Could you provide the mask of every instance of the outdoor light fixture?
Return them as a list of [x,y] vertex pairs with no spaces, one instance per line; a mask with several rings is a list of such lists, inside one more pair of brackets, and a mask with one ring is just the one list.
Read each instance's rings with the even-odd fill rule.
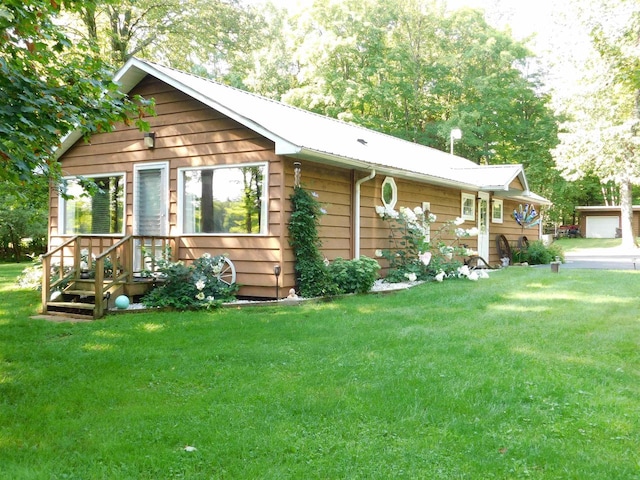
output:
[[277,265],[274,265],[274,274],[276,278],[276,298],[278,301],[279,297],[279,277],[281,273],[281,267],[279,264],[275,264]]
[[450,152],[452,156],[454,152],[454,140],[460,140],[462,137],[462,132],[459,128],[455,128],[451,130],[450,135]]
[[301,176],[301,163],[297,161],[293,163],[294,167],[294,184],[295,188],[300,186]]
[[147,148],[151,149],[155,147],[155,133],[153,132],[145,132],[144,135],[144,146]]

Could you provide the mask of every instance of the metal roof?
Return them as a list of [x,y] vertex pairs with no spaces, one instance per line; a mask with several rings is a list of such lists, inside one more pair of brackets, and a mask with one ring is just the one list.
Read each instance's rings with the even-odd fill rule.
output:
[[[114,80],[120,83],[122,93],[129,93],[147,74],[155,77],[275,142],[276,154],[368,171],[374,169],[379,172],[429,183],[471,190],[499,191],[506,197],[512,196],[542,203],[550,203],[546,199],[530,193],[522,165],[482,166],[462,157],[311,112],[194,75],[147,61],[131,58],[117,73]],[[79,133],[74,132],[64,139],[59,156],[79,139]],[[524,190],[516,192],[508,189],[515,178],[520,178]]]

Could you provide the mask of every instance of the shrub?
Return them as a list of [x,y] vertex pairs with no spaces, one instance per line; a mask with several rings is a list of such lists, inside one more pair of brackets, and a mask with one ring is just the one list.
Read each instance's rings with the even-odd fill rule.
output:
[[219,280],[216,275],[221,271],[224,261],[224,255],[213,257],[207,254],[194,261],[192,265],[188,266],[181,262],[172,262],[160,259],[157,271],[160,281],[157,286],[145,295],[142,299],[142,303],[149,307],[171,307],[179,310],[211,308],[220,305],[221,303],[234,300],[238,289],[236,284],[229,285]]
[[42,258],[39,256],[34,259],[34,263],[23,270],[17,280],[17,285],[21,288],[27,288],[33,290],[41,290],[42,285],[43,271]]
[[296,186],[290,198],[292,205],[292,212],[289,224],[290,244],[293,248],[296,259],[295,267],[297,279],[297,284],[300,295],[304,297],[314,297],[334,295],[344,293],[364,293],[370,291],[377,277],[377,272],[380,267],[376,260],[365,257],[359,259],[347,260],[338,258],[330,264],[320,252],[321,243],[318,232],[319,219],[325,212],[318,201],[316,194],[308,192],[300,186]]
[[329,265],[328,270],[331,277],[336,284],[340,292],[345,293],[365,293],[371,290],[377,277],[377,271],[381,268],[376,260],[363,256],[359,259],[345,260],[341,258],[337,258]]
[[527,250],[522,250],[523,256],[523,261],[525,261],[532,265],[548,264],[556,259],[554,257],[558,257],[564,262],[564,255],[561,247],[553,244],[547,247],[542,241],[538,240],[530,243]]

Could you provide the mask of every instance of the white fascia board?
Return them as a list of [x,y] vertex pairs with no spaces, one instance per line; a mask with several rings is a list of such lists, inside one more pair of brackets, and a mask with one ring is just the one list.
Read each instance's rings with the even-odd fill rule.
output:
[[341,167],[349,167],[365,171],[370,171],[374,169],[381,174],[393,175],[399,178],[435,185],[472,191],[476,191],[480,188],[476,185],[463,182],[457,182],[449,179],[428,175],[406,170],[378,164],[339,156],[302,147],[298,153],[290,156],[297,158]]
[[[575,206],[575,210],[579,211],[590,212],[613,211],[620,211],[622,206],[618,205],[616,206]],[[632,205],[633,211],[640,211],[640,205]]]
[[275,154],[285,156],[294,156],[299,155],[302,149],[298,146],[287,141],[282,139],[280,139],[275,141]]
[[553,203],[549,200],[528,190],[524,191],[515,191],[503,192],[496,192],[495,195],[496,197],[504,199],[527,203],[534,203],[543,205],[547,206],[551,206]]

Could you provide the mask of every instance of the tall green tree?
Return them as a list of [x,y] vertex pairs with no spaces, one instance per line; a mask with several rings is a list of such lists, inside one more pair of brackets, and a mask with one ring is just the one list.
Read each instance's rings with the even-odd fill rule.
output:
[[640,2],[636,0],[610,0],[600,4],[601,9],[584,14],[583,21],[590,26],[593,54],[582,81],[583,88],[568,99],[564,106],[570,119],[563,125],[562,142],[555,151],[556,161],[568,179],[582,178],[588,173],[593,173],[603,182],[613,181],[618,187],[621,212],[622,245],[630,248],[636,245],[632,227],[633,184],[640,184]]
[[49,182],[47,177],[43,175],[34,176],[33,181],[23,186],[19,189],[13,184],[9,182],[0,182],[0,240],[0,259],[11,259],[17,262],[24,260],[25,254],[40,254],[46,249],[47,241],[47,211],[49,188]]
[[553,191],[548,186],[559,179],[550,151],[557,143],[557,122],[549,103],[550,97],[542,92],[540,79],[527,73],[530,52],[507,32],[499,31],[487,24],[481,12],[469,9],[448,12],[445,2],[436,0],[347,0],[340,2],[317,0],[310,9],[300,16],[295,33],[301,40],[296,46],[294,56],[299,66],[296,86],[283,95],[285,102],[447,151],[451,129],[457,127],[463,130],[463,139],[457,143],[455,152],[477,162],[490,164],[522,163],[532,179],[531,186],[543,194]]
[[224,80],[233,68],[241,69],[248,56],[260,44],[262,31],[266,26],[260,14],[251,6],[246,6],[238,0],[99,0],[81,5],[68,16],[71,24],[85,40],[101,53],[102,58],[120,68],[132,55],[166,64],[173,67]]
[[[56,22],[59,18],[62,5],[55,0],[5,0],[0,6],[0,164],[0,180],[19,185],[33,181],[36,174],[56,175],[55,151],[62,137],[71,130],[78,128],[87,136],[95,132],[110,130],[117,121],[136,122],[143,128],[148,104],[141,99],[130,100],[120,93],[116,84],[112,82],[112,72],[95,50],[81,42],[74,42],[61,29]],[[64,6],[72,11],[92,2],[91,1],[64,0]]]

